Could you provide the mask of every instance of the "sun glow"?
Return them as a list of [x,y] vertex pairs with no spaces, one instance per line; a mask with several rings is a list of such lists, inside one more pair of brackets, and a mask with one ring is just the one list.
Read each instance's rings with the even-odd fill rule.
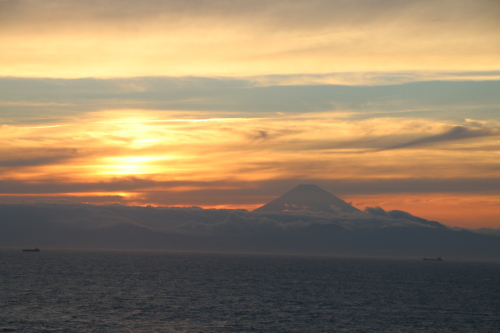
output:
[[[137,117],[130,123],[131,112],[127,111],[122,119],[120,112],[93,113],[88,119],[58,127],[51,126],[23,127],[4,125],[0,137],[0,143],[4,148],[4,159],[15,159],[18,167],[5,169],[2,177],[13,179],[33,179],[49,177],[77,177],[95,180],[95,176],[146,175],[159,179],[181,179],[194,181],[228,178],[253,181],[280,178],[302,178],[319,177],[328,179],[332,177],[366,179],[382,179],[426,177],[428,170],[420,168],[414,162],[415,158],[433,168],[433,177],[450,178],[498,175],[498,169],[493,167],[499,157],[498,151],[479,148],[498,142],[497,122],[486,122],[479,127],[469,121],[461,125],[461,133],[478,137],[467,140],[452,140],[453,130],[458,125],[448,122],[430,122],[425,119],[413,118],[399,119],[397,123],[391,118],[361,119],[351,118],[344,112],[340,116],[330,112],[302,115],[280,115],[264,118],[158,119],[154,112],[142,110],[142,121]],[[420,137],[429,137],[423,143],[435,141],[432,145],[419,143]],[[441,139],[440,133],[449,133],[450,138]],[[401,145],[412,149],[396,149]],[[31,159],[25,158],[28,151]],[[477,172],[471,174],[471,167]]]
[[[417,118],[394,119],[389,117],[358,119],[356,112],[326,112],[303,114],[279,114],[274,116],[250,118],[196,117],[187,111],[182,119],[177,111],[170,119],[148,110],[126,110],[123,114],[118,111],[87,114],[87,118],[72,122],[65,120],[63,127],[53,123],[43,126],[24,127],[4,124],[0,133],[0,144],[5,147],[0,166],[2,170],[0,181],[22,181],[27,188],[35,186],[41,188],[33,193],[13,186],[11,199],[21,198],[19,190],[31,198],[80,198],[86,202],[123,202],[129,204],[176,205],[194,205],[208,207],[254,207],[261,203],[253,198],[245,203],[221,202],[220,198],[207,196],[208,190],[226,194],[266,182],[290,179],[316,180],[354,179],[368,183],[385,180],[427,179],[431,169],[433,179],[495,178],[500,174],[495,166],[500,156],[500,152],[488,148],[500,144],[496,121],[454,123]],[[70,187],[83,187],[83,191],[78,196]],[[45,187],[55,189],[58,185],[61,189],[48,194]],[[456,133],[467,136],[468,140],[452,137]],[[110,185],[109,195],[99,187]],[[117,192],[114,182],[125,188]]]
[[[81,202],[216,207],[254,207],[271,199],[272,187],[285,191],[300,182],[331,185],[333,194],[349,194],[366,203],[420,212],[420,203],[445,221],[447,215],[472,225],[476,209],[489,213],[481,215],[489,225],[498,224],[498,199],[500,192],[500,112],[499,1],[475,0],[397,1],[346,0],[278,1],[181,1],[177,0],[107,1],[98,6],[96,1],[66,0],[62,1],[0,0],[0,203],[28,200],[70,200]],[[396,201],[413,196],[437,195],[432,202]],[[338,183],[347,184],[344,193],[334,190]],[[446,194],[455,195],[460,205],[446,199]]]
[[163,162],[176,159],[176,157],[172,156],[158,155],[160,156],[129,156],[105,158],[102,166],[98,167],[102,170],[102,175],[148,175],[161,173],[168,169],[168,166]]

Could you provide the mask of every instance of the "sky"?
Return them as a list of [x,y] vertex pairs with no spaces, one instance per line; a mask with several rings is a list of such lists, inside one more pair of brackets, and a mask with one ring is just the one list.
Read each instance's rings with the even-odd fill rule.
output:
[[75,1],[0,0],[0,203],[77,202],[81,203],[254,209],[300,184],[317,184],[359,208],[379,206],[387,210],[398,209],[452,226],[500,228],[500,2],[493,0],[321,0],[301,1],[215,0]]

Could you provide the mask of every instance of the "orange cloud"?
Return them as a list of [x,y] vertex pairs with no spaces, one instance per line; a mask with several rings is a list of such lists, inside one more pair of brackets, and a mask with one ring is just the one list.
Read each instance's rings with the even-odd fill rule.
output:
[[[277,178],[307,178],[311,177],[332,178],[402,178],[427,177],[432,169],[432,177],[452,178],[489,177],[498,175],[496,153],[486,148],[500,142],[499,130],[495,127],[481,126],[471,123],[458,126],[450,123],[431,122],[427,119],[403,119],[381,118],[361,120],[352,119],[347,116],[324,113],[266,118],[240,118],[186,119],[158,118],[158,113],[143,111],[121,113],[117,111],[90,114],[88,118],[73,124],[24,127],[4,125],[0,140],[6,152],[2,158],[3,178],[18,179],[34,179],[42,177],[90,179],[129,175],[139,175],[162,179],[187,179],[191,180],[232,178],[256,181]],[[457,128],[461,129],[461,135],[448,135]],[[436,140],[442,136],[447,140]]]
[[[121,202],[126,204],[187,206],[254,208],[269,200],[263,193],[250,197],[243,189],[260,188],[264,183],[295,179],[322,183],[345,181],[343,190],[358,187],[357,193],[373,193],[378,188],[380,195],[346,194],[346,198],[359,206],[379,205],[386,209],[401,209],[423,217],[461,226],[472,226],[480,219],[482,226],[494,226],[498,215],[497,192],[484,185],[487,179],[498,179],[500,175],[498,167],[500,139],[497,122],[493,120],[454,122],[415,118],[380,118],[358,119],[355,113],[318,113],[270,116],[266,118],[200,118],[198,113],[180,112],[171,117],[154,111],[138,110],[89,113],[78,119],[66,118],[63,123],[46,123],[34,126],[3,125],[0,137],[3,153],[0,159],[0,182],[4,182],[1,202],[11,202],[17,200],[62,199],[83,202]],[[454,128],[461,128],[459,135],[450,135]],[[480,213],[474,213],[474,205],[481,206]],[[409,188],[419,194],[407,194]],[[364,191],[359,184],[365,184]],[[374,188],[368,192],[367,186]]]

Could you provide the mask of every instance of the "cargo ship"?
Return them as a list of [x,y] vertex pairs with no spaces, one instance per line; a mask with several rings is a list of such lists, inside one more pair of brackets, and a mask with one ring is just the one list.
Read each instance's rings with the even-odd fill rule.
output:
[[423,258],[424,261],[442,261],[444,260],[440,257],[436,257],[438,258]]
[[23,252],[39,252],[41,251],[37,248],[33,248],[35,249],[22,249]]

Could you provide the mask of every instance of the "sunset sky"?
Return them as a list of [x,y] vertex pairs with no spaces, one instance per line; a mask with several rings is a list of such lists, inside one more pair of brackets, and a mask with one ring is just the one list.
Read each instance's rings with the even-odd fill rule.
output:
[[279,0],[275,1],[241,0],[119,0],[0,0],[0,203],[55,201],[136,205],[189,206],[254,209],[302,183],[318,185],[358,207],[373,206],[407,211],[418,216],[461,228],[500,227],[500,0]]

